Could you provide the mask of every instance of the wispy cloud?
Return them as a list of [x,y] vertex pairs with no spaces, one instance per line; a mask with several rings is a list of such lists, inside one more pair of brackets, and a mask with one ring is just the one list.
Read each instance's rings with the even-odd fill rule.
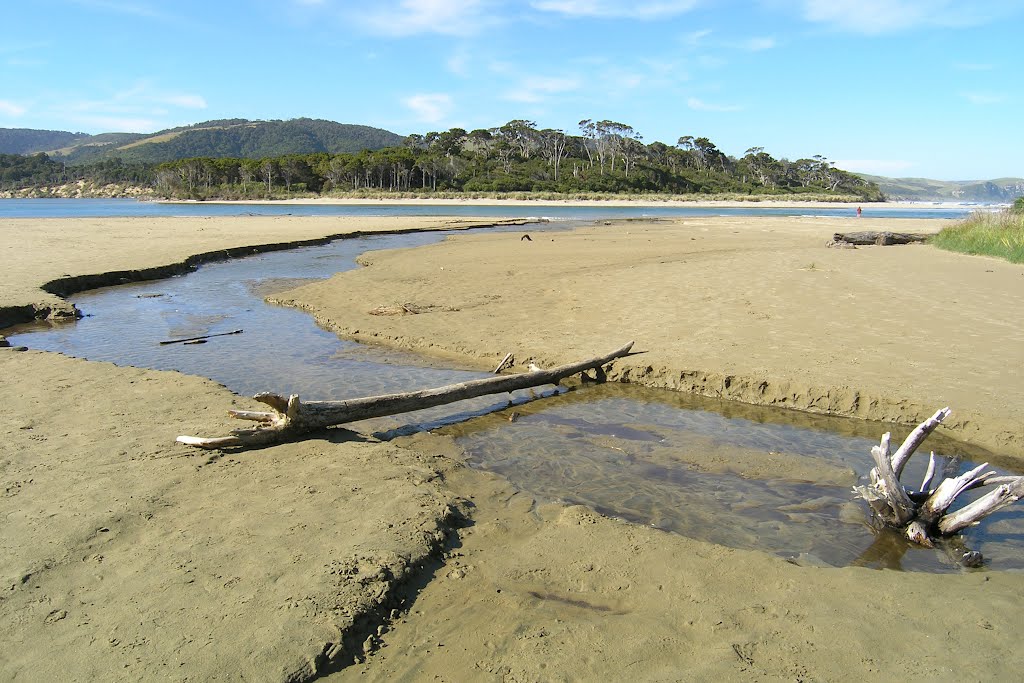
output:
[[682,42],[691,47],[699,47],[707,37],[713,33],[712,29],[703,29],[696,31],[690,32],[682,36]]
[[904,173],[917,166],[916,162],[904,160],[851,159],[849,160],[837,160],[833,162],[836,167],[847,171],[887,176],[891,176]]
[[73,3],[83,7],[113,13],[160,20],[167,20],[174,17],[170,14],[146,3],[121,0],[72,0]]
[[839,30],[870,35],[889,33],[931,26],[959,27],[981,25],[1000,17],[1020,10],[1020,3],[1016,0],[996,0],[968,3],[957,0],[803,0],[803,17],[812,22],[825,24]]
[[440,121],[448,115],[453,105],[452,98],[446,94],[417,94],[406,98],[401,102],[412,111],[420,121],[428,123],[435,123]]
[[1005,94],[986,92],[964,92],[959,95],[970,103],[974,105],[982,106],[998,104],[1005,102],[1007,98]]
[[469,67],[471,61],[469,55],[463,51],[459,51],[449,56],[446,62],[447,71],[455,75],[464,78],[468,76],[470,71]]
[[650,20],[675,16],[688,12],[697,4],[696,0],[642,0],[634,2],[622,2],[618,0],[535,0],[529,4],[534,8],[541,11],[557,13],[572,17],[616,18]]
[[0,114],[14,118],[19,117],[24,114],[27,110],[26,108],[14,102],[7,100],[0,100]]
[[742,106],[710,103],[708,103],[694,97],[690,97],[687,101],[687,105],[691,110],[707,112],[737,112],[742,110]]
[[186,117],[184,110],[201,110],[207,107],[206,99],[199,94],[163,89],[144,79],[122,89],[111,92],[104,97],[83,99],[67,93],[52,96],[49,102],[42,103],[40,108],[47,110],[51,117],[63,119],[83,129],[126,132],[151,132],[174,125]]
[[372,11],[365,8],[347,12],[349,19],[357,25],[372,33],[385,36],[400,37],[432,33],[446,35],[462,36],[475,34],[501,21],[497,14],[488,10],[492,9],[491,4],[482,0],[397,0],[374,3]]
[[776,40],[771,37],[754,37],[737,43],[736,47],[745,50],[755,52],[773,49],[776,45]]
[[69,116],[68,120],[85,129],[96,131],[111,132],[149,133],[166,128],[166,124],[155,118],[133,117],[125,117],[110,115],[80,115],[78,116]]
[[513,89],[505,93],[504,99],[526,103],[538,103],[552,95],[559,94],[579,89],[582,85],[578,79],[571,77],[555,77],[531,76],[525,78]]
[[204,97],[194,94],[167,94],[155,100],[177,107],[189,109],[204,109],[208,106]]
[[981,72],[994,70],[995,66],[991,64],[977,63],[957,63],[952,66],[956,71],[975,72]]
[[7,42],[0,45],[0,55],[24,52],[33,52],[48,49],[53,44],[48,41],[38,41],[25,43]]

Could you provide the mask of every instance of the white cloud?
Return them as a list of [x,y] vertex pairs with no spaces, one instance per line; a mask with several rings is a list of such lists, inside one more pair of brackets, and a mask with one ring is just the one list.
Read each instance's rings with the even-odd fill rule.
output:
[[964,92],[959,94],[971,104],[980,106],[998,104],[1007,100],[1005,94],[985,92]]
[[837,168],[847,171],[877,175],[890,176],[902,174],[918,165],[916,162],[901,160],[852,159],[850,160],[839,160],[832,162]]
[[69,120],[90,130],[113,132],[149,133],[167,127],[154,118],[91,115],[83,116],[67,116]]
[[704,29],[688,33],[683,36],[683,42],[692,47],[698,47],[713,31],[710,29]]
[[990,71],[995,68],[993,64],[975,63],[956,63],[952,67],[959,71],[975,72]]
[[138,2],[107,0],[71,0],[76,4],[89,8],[108,12],[164,21],[174,18],[162,10],[154,8],[146,3]]
[[426,33],[461,36],[474,34],[497,22],[497,16],[487,13],[488,5],[484,0],[397,0],[374,3],[372,11],[364,8],[349,13],[350,19],[372,33],[388,36],[402,37]]
[[164,90],[143,79],[99,98],[78,99],[72,94],[57,94],[45,106],[51,117],[66,120],[86,130],[99,131],[138,132],[151,132],[175,125],[186,116],[182,111],[204,109],[208,106],[205,98],[198,94]]
[[535,103],[543,101],[547,96],[571,91],[579,89],[581,85],[579,80],[574,78],[567,78],[532,76],[523,79],[516,88],[506,93],[504,98],[508,100],[527,103]]
[[207,108],[207,102],[202,96],[193,94],[176,94],[174,95],[168,95],[161,98],[163,102],[169,105],[190,109],[203,109]]
[[530,5],[538,10],[557,13],[573,17],[620,18],[648,20],[674,16],[688,12],[697,4],[696,0],[640,0],[633,2],[622,2],[618,0],[534,0]]
[[436,123],[448,115],[452,107],[452,98],[446,94],[417,94],[404,99],[403,104],[414,112],[419,120],[428,123]]
[[0,114],[11,117],[18,117],[22,115],[27,111],[26,108],[8,100],[0,100]]
[[692,97],[687,99],[687,104],[689,108],[695,111],[714,112],[734,112],[741,111],[742,107],[735,105],[727,105],[708,103],[696,98]]
[[464,52],[459,52],[450,56],[446,61],[446,65],[449,72],[457,76],[465,78],[469,75],[469,71],[470,57]]
[[969,3],[956,0],[803,0],[803,16],[809,21],[826,24],[840,30],[871,35],[895,32],[928,26],[962,27],[984,24],[1019,9],[1020,0],[991,0]]
[[777,46],[774,38],[770,37],[757,37],[746,40],[738,45],[742,49],[756,52],[771,49]]

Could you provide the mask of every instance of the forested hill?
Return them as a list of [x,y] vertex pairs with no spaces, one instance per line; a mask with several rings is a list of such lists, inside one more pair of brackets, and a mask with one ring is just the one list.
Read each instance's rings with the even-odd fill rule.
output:
[[1008,203],[1024,195],[1024,178],[1003,178],[987,180],[953,181],[945,181],[922,178],[891,178],[862,174],[858,174],[867,181],[876,183],[887,197],[893,200],[998,203]]
[[73,165],[118,159],[125,162],[159,163],[197,157],[256,159],[292,154],[338,153],[354,153],[364,150],[374,150],[401,144],[403,137],[385,130],[362,125],[342,124],[325,120],[303,118],[285,121],[252,121],[241,119],[210,121],[158,132],[148,135],[111,133],[95,136],[76,133],[22,129],[0,129],[0,153],[19,154],[47,153],[50,157]]
[[93,136],[83,133],[75,133],[64,131],[6,128],[0,128],[0,154],[31,154],[43,151],[49,151],[83,143]]

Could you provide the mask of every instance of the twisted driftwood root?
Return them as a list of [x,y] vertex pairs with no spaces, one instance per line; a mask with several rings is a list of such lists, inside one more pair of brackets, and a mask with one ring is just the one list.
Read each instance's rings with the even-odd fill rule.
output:
[[208,438],[204,437],[180,436],[176,439],[180,443],[206,449],[259,446],[291,440],[303,434],[336,425],[433,407],[471,398],[556,383],[575,374],[595,368],[602,375],[602,366],[617,358],[628,356],[634,342],[630,343],[606,355],[545,370],[474,380],[433,389],[339,401],[314,401],[303,403],[297,394],[287,398],[268,392],[257,394],[254,398],[270,407],[273,411],[228,411],[232,417],[258,422],[259,426],[254,428],[233,430],[230,436]]
[[[934,482],[939,475],[937,459],[932,451],[926,474],[919,490],[904,486],[899,479],[907,462],[924,440],[951,412],[948,407],[940,410],[913,430],[896,452],[890,454],[890,433],[883,434],[879,446],[871,448],[875,466],[870,473],[870,484],[854,487],[854,491],[866,500],[877,517],[887,526],[902,530],[908,539],[921,545],[932,547],[936,538],[947,538],[1024,497],[1024,476],[997,476],[995,472],[984,472],[988,462],[956,477],[947,472],[944,479],[934,487]],[[984,486],[996,486],[990,492],[956,511],[949,510],[956,499],[965,492]],[[971,567],[981,563],[981,554],[972,551],[964,554],[963,562]]]

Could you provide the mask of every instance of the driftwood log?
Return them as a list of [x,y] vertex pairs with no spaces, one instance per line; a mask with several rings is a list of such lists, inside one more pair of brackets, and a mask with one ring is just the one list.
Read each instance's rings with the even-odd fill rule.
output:
[[[854,491],[866,500],[874,513],[886,526],[901,530],[911,542],[929,547],[933,546],[936,540],[949,538],[987,516],[1017,501],[1024,496],[1024,476],[997,476],[995,472],[984,472],[989,463],[984,463],[959,476],[954,472],[940,472],[936,455],[932,451],[926,473],[920,486],[914,489],[899,482],[906,463],[926,438],[951,412],[948,407],[940,410],[913,430],[896,452],[891,454],[889,432],[883,435],[879,446],[871,448],[875,466],[870,472],[868,485],[855,487]],[[949,510],[959,496],[967,491],[988,486],[995,487],[985,495],[954,511]],[[966,551],[961,561],[972,566],[981,563],[980,554]]]
[[227,336],[240,334],[244,331],[240,329],[229,332],[210,334],[187,338],[168,340],[159,342],[160,345],[167,345],[180,343],[184,344],[200,342],[204,342],[208,339],[223,336]]
[[181,443],[201,448],[244,447],[264,445],[291,440],[303,434],[329,427],[366,419],[419,410],[486,395],[509,392],[558,382],[575,374],[595,368],[600,376],[606,363],[629,354],[634,343],[630,343],[605,355],[545,370],[474,380],[432,389],[336,401],[312,401],[303,403],[297,394],[287,398],[268,392],[258,394],[253,398],[271,407],[273,411],[228,411],[232,417],[262,423],[258,428],[233,430],[231,436],[207,438],[180,435],[176,440]]
[[928,235],[904,233],[897,233],[885,231],[863,231],[865,232],[837,233],[833,235],[832,242],[856,245],[876,245],[880,246],[891,245],[897,245],[926,242]]

